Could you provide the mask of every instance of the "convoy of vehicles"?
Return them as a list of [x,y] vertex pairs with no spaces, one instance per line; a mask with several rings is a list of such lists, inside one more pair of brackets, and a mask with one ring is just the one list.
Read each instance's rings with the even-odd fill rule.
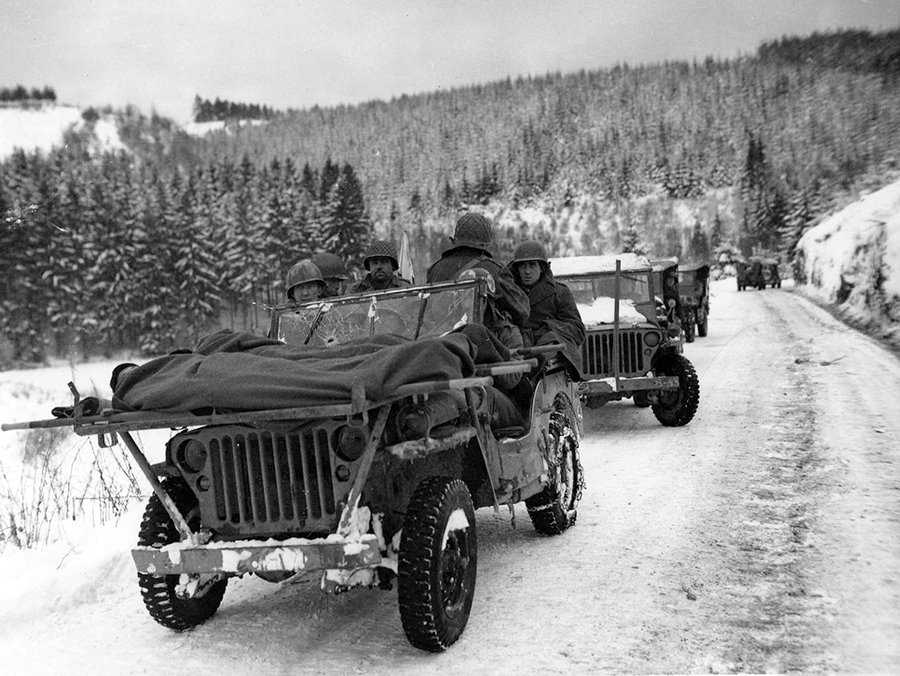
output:
[[776,259],[759,256],[752,256],[745,261],[737,261],[737,287],[739,291],[751,288],[762,290],[768,286],[774,288],[781,288],[781,280],[778,261]]
[[[505,361],[478,359],[476,335],[494,287],[490,275],[467,275],[457,281],[272,307],[269,340],[253,336],[250,342],[266,356],[312,360],[315,385],[311,391],[302,374],[295,383],[270,374],[247,384],[247,404],[188,408],[85,408],[74,387],[75,403],[68,418],[2,425],[4,430],[69,426],[80,436],[97,436],[102,447],[121,440],[153,488],[133,553],[145,607],[156,622],[179,632],[203,623],[217,611],[230,578],[251,574],[275,583],[299,575],[319,575],[322,589],[337,594],[356,587],[391,589],[397,583],[400,618],[410,643],[426,651],[442,651],[454,643],[465,629],[473,602],[478,554],[475,509],[524,503],[537,532],[557,536],[574,524],[584,483],[579,454],[583,401],[589,408],[631,397],[639,407],[650,407],[661,425],[682,426],[692,421],[699,404],[699,378],[683,351],[683,340],[707,335],[709,304],[709,266],[624,254],[550,259],[553,275],[571,289],[587,330],[578,371],[557,345],[520,349]],[[148,429],[173,429],[162,463],[151,465],[131,433]],[[438,351],[459,374],[423,376],[415,365],[438,362]],[[253,406],[254,396],[271,403],[267,389],[286,389],[297,402]],[[494,386],[495,376],[522,375],[516,388],[505,393]],[[514,406],[515,422],[496,414],[498,400]],[[386,355],[387,371],[371,374],[368,365]],[[181,383],[162,381],[155,389],[180,392]],[[330,380],[353,383],[337,394],[328,388]],[[348,359],[364,364],[347,382]],[[228,387],[241,389],[243,379],[231,372]],[[210,356],[199,348],[191,359]]]
[[[566,284],[572,291],[586,328],[587,337],[582,347],[582,371],[584,378],[579,387],[587,406],[600,406],[610,401],[633,398],[637,406],[650,406],[659,422],[668,426],[684,426],[692,420],[699,404],[699,380],[692,364],[683,354],[681,322],[671,313],[663,320],[658,313],[656,297],[661,294],[654,286],[653,267],[648,259],[631,253],[615,256],[586,256],[550,259],[551,269],[556,279]],[[665,302],[670,311],[677,309],[677,299],[673,297]]]
[[[390,588],[396,580],[401,622],[411,644],[425,651],[443,651],[462,635],[473,603],[478,555],[475,508],[524,503],[536,530],[545,535],[561,534],[575,522],[583,481],[579,452],[582,419],[577,374],[552,345],[523,351],[505,363],[471,364],[457,328],[480,324],[491,281],[477,277],[467,280],[275,307],[270,332],[287,345],[263,344],[263,351],[283,347],[299,355],[334,352],[342,357],[360,350],[403,349],[395,371],[413,370],[416,360],[432,362],[432,352],[445,345],[462,352],[460,377],[421,380],[414,374],[386,391],[382,376],[373,399],[363,372],[345,400],[257,410],[197,412],[103,410],[94,415],[79,414],[77,397],[74,418],[5,425],[4,429],[71,425],[77,435],[98,435],[106,445],[119,436],[153,488],[133,553],[145,606],[155,621],[176,631],[191,629],[216,613],[230,578],[251,573],[274,583],[295,575],[318,574],[324,590],[336,593],[355,587]],[[523,383],[511,397],[521,416],[521,424],[498,428],[490,403],[503,394],[491,386],[494,375],[523,373]],[[164,463],[151,466],[131,432],[153,428],[177,430],[166,444]],[[679,354],[654,362],[656,388],[691,378],[692,371]],[[684,424],[686,407],[666,405],[666,390],[660,389],[653,400],[669,424]],[[272,382],[285,383],[278,369],[273,369]],[[648,327],[642,333],[667,340]],[[335,378],[346,375],[336,365]]]

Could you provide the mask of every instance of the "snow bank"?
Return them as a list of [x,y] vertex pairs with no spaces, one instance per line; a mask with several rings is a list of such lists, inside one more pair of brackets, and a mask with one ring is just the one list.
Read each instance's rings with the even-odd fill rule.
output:
[[797,246],[800,269],[810,288],[826,302],[837,304],[852,319],[862,322],[887,325],[900,322],[900,180],[885,187],[838,212],[804,234]]

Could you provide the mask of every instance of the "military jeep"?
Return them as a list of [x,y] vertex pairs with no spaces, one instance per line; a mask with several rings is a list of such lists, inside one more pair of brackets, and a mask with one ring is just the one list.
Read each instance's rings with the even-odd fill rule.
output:
[[[552,345],[499,362],[480,363],[466,328],[478,329],[490,289],[489,278],[479,278],[273,307],[270,334],[279,340],[223,335],[220,347],[164,357],[165,369],[153,361],[122,374],[125,383],[114,387],[113,407],[87,416],[77,400],[72,418],[3,425],[3,430],[70,425],[77,435],[99,435],[106,445],[119,436],[153,488],[133,553],[145,607],[156,622],[177,632],[202,624],[217,611],[230,578],[253,574],[272,583],[315,573],[326,592],[341,593],[356,587],[390,589],[396,581],[401,622],[411,645],[426,651],[443,651],[457,640],[465,628],[474,598],[478,552],[475,509],[524,503],[536,531],[557,536],[575,523],[583,482],[579,451],[581,416],[576,373]],[[139,407],[138,391],[162,373],[183,367],[194,379],[211,378],[202,388],[215,403],[214,409],[121,411],[116,400]],[[498,421],[491,404],[505,395],[491,386],[495,375],[523,375],[513,402],[521,416],[518,425]],[[164,462],[152,466],[130,433],[153,428],[177,430],[166,445]],[[176,401],[196,384],[156,381],[152,394]],[[417,377],[419,366],[431,373],[445,362],[449,375]],[[249,360],[266,368],[264,377],[243,366]]]
[[649,259],[631,254],[587,256],[551,259],[551,268],[556,279],[566,284],[572,292],[586,328],[586,339],[582,347],[582,381],[579,388],[586,405],[595,408],[611,401],[632,398],[638,407],[650,406],[659,422],[667,426],[684,426],[693,419],[699,403],[699,381],[693,366],[683,354],[680,323],[674,320],[663,323],[658,315],[656,297],[663,294],[654,288],[653,269]]

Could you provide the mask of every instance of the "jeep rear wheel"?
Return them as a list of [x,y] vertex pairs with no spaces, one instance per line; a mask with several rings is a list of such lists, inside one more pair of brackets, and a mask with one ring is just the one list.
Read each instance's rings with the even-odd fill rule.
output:
[[683,426],[689,423],[696,413],[699,403],[700,390],[698,377],[694,368],[690,361],[680,354],[672,354],[663,360],[654,371],[657,376],[677,376],[679,380],[679,387],[675,390],[661,390],[656,402],[652,405],[652,409],[659,422],[666,426]]
[[398,565],[398,596],[401,619],[407,638],[414,647],[431,652],[442,652],[458,639],[466,626],[474,596],[477,565],[477,539],[474,509],[470,493],[462,480],[443,477],[429,477],[419,484],[410,500],[403,523]]
[[702,315],[698,315],[697,328],[697,335],[700,337],[706,337],[708,329],[708,315],[704,312]]
[[683,330],[685,338],[685,341],[689,343],[694,342],[695,338],[695,318],[693,312],[688,312],[686,315]]
[[536,531],[545,535],[559,535],[575,523],[577,516],[577,507],[583,488],[583,477],[579,451],[579,442],[574,412],[568,402],[559,399],[551,415],[547,437],[550,445],[548,452],[550,483],[539,493],[526,500],[526,507]]
[[[202,576],[197,593],[190,598],[182,598],[175,592],[180,576],[176,574],[159,576],[146,573],[138,573],[139,584],[144,603],[150,615],[161,625],[176,631],[184,631],[203,623],[216,612],[222,600],[228,580],[212,576]],[[153,494],[148,501],[139,531],[138,545],[161,548],[166,545],[178,542],[182,539],[158,495]],[[199,528],[199,508],[195,496],[181,479],[167,478],[161,484],[193,530]]]

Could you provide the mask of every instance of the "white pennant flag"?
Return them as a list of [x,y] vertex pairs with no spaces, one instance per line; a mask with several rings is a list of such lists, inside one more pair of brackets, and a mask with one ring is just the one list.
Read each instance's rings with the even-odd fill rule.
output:
[[413,267],[411,259],[408,236],[405,230],[402,236],[399,257],[399,276],[404,279],[408,280],[411,284],[415,284]]

